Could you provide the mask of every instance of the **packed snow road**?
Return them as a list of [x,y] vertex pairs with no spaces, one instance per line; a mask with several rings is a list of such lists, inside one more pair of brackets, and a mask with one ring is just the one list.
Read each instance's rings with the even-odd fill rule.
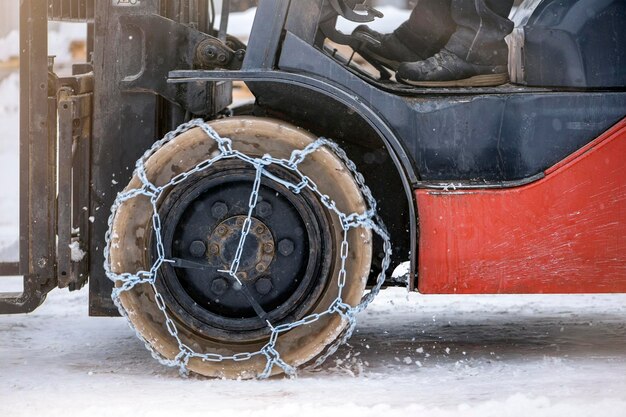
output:
[[301,371],[297,379],[277,378],[265,381],[230,381],[180,377],[176,370],[163,367],[153,360],[121,318],[89,318],[87,314],[87,290],[72,294],[56,290],[35,314],[0,317],[0,416],[115,416],[229,415],[282,416],[406,416],[626,416],[626,295],[552,296],[423,296],[398,289],[386,290],[360,318],[358,330],[348,346],[344,346],[321,369]]

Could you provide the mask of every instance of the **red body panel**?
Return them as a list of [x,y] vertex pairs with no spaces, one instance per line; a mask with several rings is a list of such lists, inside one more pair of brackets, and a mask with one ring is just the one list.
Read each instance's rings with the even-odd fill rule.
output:
[[448,191],[420,189],[416,191],[420,223],[420,242],[418,288],[421,293],[579,293],[626,292],[626,118],[580,151],[548,170],[544,179],[519,188],[494,190]]

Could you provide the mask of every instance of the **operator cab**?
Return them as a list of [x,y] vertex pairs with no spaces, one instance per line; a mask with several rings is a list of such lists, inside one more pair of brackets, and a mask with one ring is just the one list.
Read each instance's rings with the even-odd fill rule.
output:
[[[506,39],[509,46],[509,69],[510,83],[499,87],[469,88],[473,93],[490,91],[501,92],[555,90],[620,88],[626,86],[626,71],[620,70],[626,63],[626,31],[622,30],[626,18],[626,3],[620,0],[597,1],[593,0],[525,0],[511,12],[510,18],[515,24],[515,29]],[[338,18],[342,17],[353,22],[366,23],[383,17],[382,13],[366,5],[363,0],[329,0],[325,15],[321,17],[319,27],[322,37],[318,38],[317,46],[358,76],[388,92],[405,95],[414,95],[457,92],[468,88],[418,88],[400,83],[395,80],[394,73],[387,65],[356,51],[363,51],[367,45],[376,45],[378,41],[365,33],[347,35],[337,28]]]

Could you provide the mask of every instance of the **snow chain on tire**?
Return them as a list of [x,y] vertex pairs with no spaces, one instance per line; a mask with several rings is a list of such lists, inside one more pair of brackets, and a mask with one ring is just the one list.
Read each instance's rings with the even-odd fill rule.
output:
[[[389,235],[377,211],[377,205],[368,186],[354,164],[337,144],[326,138],[319,138],[301,150],[294,150],[289,159],[277,159],[267,154],[261,157],[252,157],[232,148],[231,140],[220,136],[210,125],[198,118],[182,125],[154,144],[136,163],[135,174],[141,182],[141,188],[126,190],[118,195],[112,207],[105,238],[104,265],[107,277],[116,284],[112,294],[113,301],[155,359],[164,365],[178,367],[182,375],[188,375],[187,365],[191,357],[210,362],[233,361],[245,361],[262,354],[267,360],[265,368],[258,378],[270,377],[273,366],[279,366],[289,376],[295,376],[295,368],[284,361],[276,348],[276,343],[280,335],[297,327],[312,323],[327,315],[338,314],[348,322],[341,335],[317,358],[312,366],[320,365],[351,337],[356,325],[356,315],[367,307],[379,292],[390,264],[391,246]],[[324,206],[339,219],[343,230],[343,238],[340,249],[340,270],[336,278],[339,291],[336,299],[328,309],[320,313],[312,314],[291,323],[274,326],[269,320],[265,321],[271,332],[269,340],[260,350],[226,356],[210,352],[196,352],[181,341],[176,324],[171,318],[164,301],[155,284],[159,268],[165,263],[174,262],[166,258],[161,233],[161,222],[157,204],[164,191],[183,182],[192,175],[206,170],[217,162],[232,159],[238,159],[254,167],[256,174],[248,205],[248,213],[244,223],[234,259],[228,270],[220,271],[241,284],[237,274],[245,241],[250,228],[253,211],[256,206],[262,177],[265,177],[286,187],[296,195],[306,188],[316,194]],[[114,237],[113,224],[117,211],[123,203],[139,196],[149,197],[153,212],[152,221],[156,243],[156,259],[149,270],[119,274],[112,271],[110,255]],[[157,187],[146,178],[146,161],[162,147],[183,133],[194,128],[199,128],[217,143],[219,151],[190,170],[177,175],[164,185]],[[323,147],[329,149],[345,164],[359,188],[367,204],[366,212],[345,214],[338,210],[334,201],[319,188],[315,182],[300,171],[299,166],[308,155]],[[360,304],[353,307],[342,300],[342,290],[346,282],[346,264],[349,251],[348,230],[361,227],[371,230],[381,238],[383,246],[382,268],[377,277],[375,286],[361,298]],[[154,290],[157,307],[164,314],[167,331],[177,342],[179,351],[175,358],[168,359],[154,349],[134,327],[120,302],[120,295],[140,284],[149,284]],[[272,165],[280,166],[295,174],[300,181],[294,184],[272,174],[265,168]]]

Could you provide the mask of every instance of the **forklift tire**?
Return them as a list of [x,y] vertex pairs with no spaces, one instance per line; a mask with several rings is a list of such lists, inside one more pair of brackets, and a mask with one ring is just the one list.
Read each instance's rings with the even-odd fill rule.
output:
[[[273,325],[290,323],[312,314],[327,311],[339,294],[338,278],[341,264],[340,250],[343,232],[338,216],[323,205],[317,195],[308,190],[295,194],[276,182],[263,177],[259,201],[274,204],[273,218],[260,215],[258,205],[252,220],[259,233],[253,237],[251,245],[272,249],[270,256],[258,255],[259,251],[245,249],[242,270],[250,272],[250,285]],[[174,268],[165,262],[159,270],[154,287],[149,284],[141,284],[120,293],[120,303],[132,325],[150,348],[167,360],[174,360],[180,351],[179,344],[168,329],[165,316],[155,301],[155,287],[164,298],[166,311],[175,324],[180,341],[197,353],[228,356],[261,350],[267,343],[271,332],[236,289],[224,294],[224,280],[209,272]],[[232,253],[232,243],[215,240],[216,230],[231,227],[239,237],[242,213],[246,212],[255,170],[241,161],[220,161],[208,169],[169,189],[157,202],[166,257],[173,256],[188,257],[191,249],[179,242],[202,238],[204,245],[197,243],[195,253],[202,261],[216,262],[209,253]],[[110,250],[111,271],[118,274],[150,270],[155,256],[152,216],[153,210],[148,197],[140,196],[121,203],[113,219]],[[249,117],[231,117],[209,123],[220,136],[232,140],[233,148],[251,156],[259,157],[268,154],[276,158],[289,158],[293,150],[302,149],[316,139],[310,133],[281,121]],[[154,153],[145,163],[148,181],[161,187],[182,172],[186,172],[218,151],[216,143],[198,127],[180,135]],[[321,192],[331,197],[343,213],[364,213],[367,208],[362,194],[350,172],[333,152],[321,147],[300,164],[299,169],[317,184]],[[345,330],[348,321],[334,313],[279,335],[275,346],[282,360],[295,368],[320,356]],[[364,293],[372,259],[372,235],[369,229],[357,228],[348,232],[349,249],[346,266],[346,283],[340,295],[345,303],[356,307]],[[262,353],[244,361],[213,361],[192,357],[187,365],[189,370],[205,376],[227,378],[254,378],[262,373],[268,361]],[[141,188],[141,181],[135,176],[125,190]],[[296,236],[291,244],[281,245],[280,235]],[[263,285],[254,276],[262,268]],[[280,367],[274,366],[272,375],[284,372]],[[227,268],[232,259],[219,261]],[[205,219],[206,224],[195,222],[197,218]],[[224,200],[217,207],[214,198]],[[273,300],[265,302],[265,294]],[[282,260],[289,255],[294,259]]]

